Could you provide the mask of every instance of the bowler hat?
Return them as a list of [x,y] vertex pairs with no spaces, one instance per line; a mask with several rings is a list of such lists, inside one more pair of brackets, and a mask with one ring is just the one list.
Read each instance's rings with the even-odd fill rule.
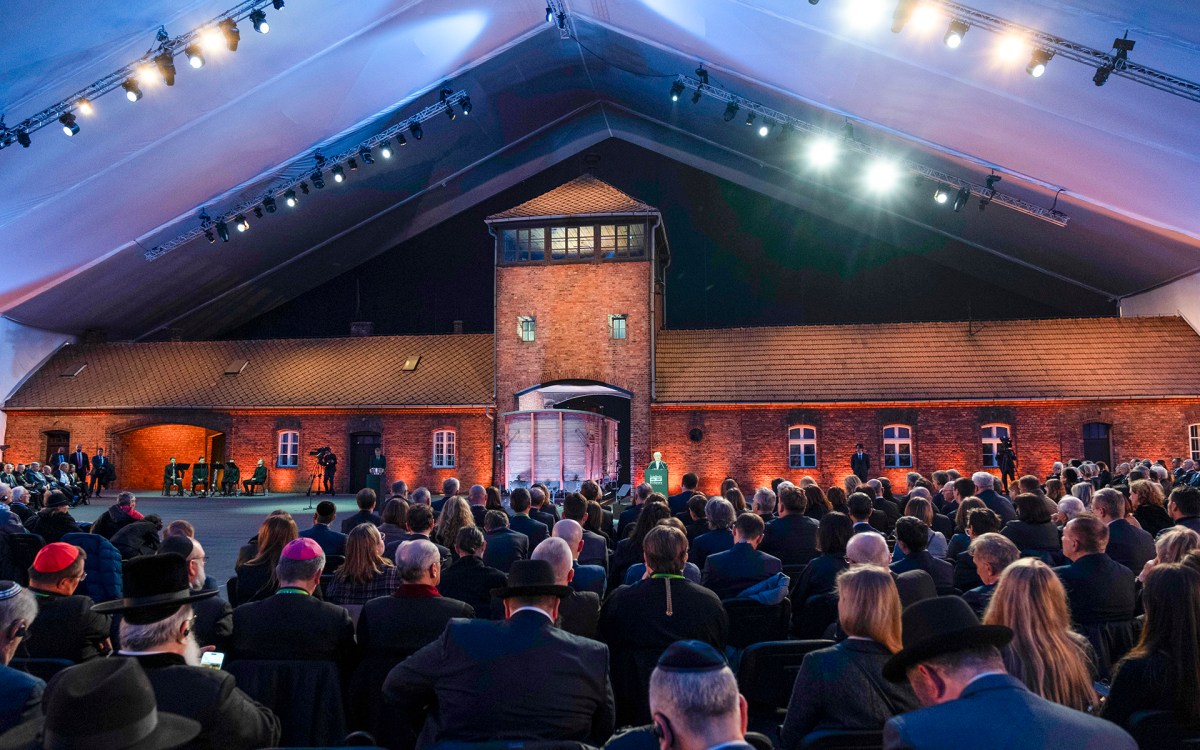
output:
[[50,750],[82,750],[101,747],[107,750],[164,750],[182,746],[196,738],[202,728],[198,721],[158,710],[152,686],[136,660],[127,658],[94,659],[62,671],[51,680],[45,691],[42,715],[17,727],[0,737],[0,750],[41,747]]
[[189,586],[187,561],[180,554],[166,553],[135,558],[125,563],[123,573],[124,598],[94,605],[93,611],[104,613],[121,613],[127,621],[136,624],[146,624],[164,619],[177,611],[182,606],[217,595],[217,590],[192,591]]
[[891,682],[904,682],[908,668],[928,659],[954,652],[989,646],[1002,647],[1012,639],[1014,633],[1008,627],[995,625],[982,625],[974,612],[964,600],[957,596],[939,596],[914,603],[904,610],[902,616],[902,632],[903,648],[886,662],[883,668],[883,676]]
[[547,560],[518,560],[513,562],[508,577],[508,585],[491,590],[492,595],[504,598],[523,596],[555,596],[559,598],[570,596],[572,590],[569,586],[556,584],[553,567]]

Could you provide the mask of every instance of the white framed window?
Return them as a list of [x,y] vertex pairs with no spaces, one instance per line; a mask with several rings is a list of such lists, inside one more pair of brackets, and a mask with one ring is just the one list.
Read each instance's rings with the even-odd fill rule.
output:
[[448,429],[433,432],[433,458],[432,463],[435,468],[454,468],[456,464],[456,431]]
[[592,257],[595,239],[595,226],[585,226],[583,227],[550,227],[550,234],[551,260],[573,260]]
[[913,467],[912,432],[911,426],[905,425],[888,425],[883,428],[884,468],[909,468]]
[[815,427],[807,425],[797,425],[788,428],[788,444],[789,468],[798,469],[815,468],[817,464],[816,459],[816,432]]
[[290,430],[278,432],[278,445],[276,466],[282,468],[294,468],[298,466],[299,458],[299,452],[298,445],[299,435],[298,431]]
[[998,468],[998,458],[1001,448],[1001,440],[1011,436],[1011,428],[1008,424],[994,423],[981,426],[981,433],[983,464],[983,468]]
[[641,223],[632,225],[600,225],[599,230],[600,253],[602,258],[627,257],[639,257],[645,254],[645,227]]
[[1189,448],[1191,460],[1200,461],[1200,424],[1193,424],[1189,426]]
[[623,314],[613,314],[609,316],[610,335],[612,339],[622,340],[627,338],[627,315]]
[[536,340],[536,318],[533,316],[518,316],[518,332],[519,340],[523,342],[532,342]]

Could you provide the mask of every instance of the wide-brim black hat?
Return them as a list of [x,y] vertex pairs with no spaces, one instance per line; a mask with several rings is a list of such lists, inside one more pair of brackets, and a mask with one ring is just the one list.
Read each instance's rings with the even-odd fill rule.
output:
[[556,584],[553,567],[547,560],[518,560],[513,562],[508,577],[508,585],[491,590],[491,594],[500,598],[507,598],[521,596],[552,596],[563,598],[570,596],[572,592],[571,586]]
[[1002,647],[1011,641],[1014,632],[1008,627],[996,625],[982,625],[974,612],[964,600],[957,596],[940,596],[914,603],[905,609],[902,616],[903,649],[890,658],[883,667],[883,676],[890,681],[898,683],[905,681],[907,670],[912,666],[928,659],[955,652],[988,646]]
[[105,614],[119,613],[132,623],[145,624],[163,619],[185,605],[214,596],[219,592],[215,590],[192,591],[189,585],[187,561],[182,555],[172,553],[137,557],[125,563],[123,571],[124,598],[94,605],[91,610]]

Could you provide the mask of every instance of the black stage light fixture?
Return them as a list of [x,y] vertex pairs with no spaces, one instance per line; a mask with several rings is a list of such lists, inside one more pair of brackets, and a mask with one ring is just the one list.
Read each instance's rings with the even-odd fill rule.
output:
[[349,167],[350,171],[355,172],[358,167],[357,162],[354,158],[350,158],[347,162],[347,166]]
[[209,244],[215,244],[216,239],[211,229],[205,229],[204,234]]
[[272,0],[272,5],[275,10],[281,10],[285,5],[285,0]]
[[221,240],[226,243],[230,241],[230,237],[227,224],[223,219],[218,219],[215,224],[216,231]]
[[419,141],[423,138],[423,130],[421,125],[418,121],[410,126],[410,131],[414,138]]
[[253,210],[255,217],[259,219],[263,218],[263,210],[262,206],[255,206]]
[[218,25],[218,26],[226,41],[227,48],[232,52],[236,52],[240,41],[240,32],[233,18],[224,18]]
[[555,16],[553,8],[548,5],[545,10],[545,16],[547,24],[555,24]]
[[266,196],[263,201],[262,204],[263,209],[268,213],[275,213],[277,209],[277,205],[273,196]]
[[396,137],[397,141],[397,145],[400,147],[405,147],[407,144],[407,140],[402,133],[398,133]]
[[314,187],[319,190],[324,189],[325,183],[322,175],[320,171],[315,171],[311,177]]
[[270,30],[270,26],[266,19],[265,12],[261,9],[256,9],[249,14],[248,19],[250,20],[255,31],[261,34],[267,34]]
[[1114,68],[1110,65],[1105,65],[1098,68],[1092,79],[1095,86],[1100,87],[1104,85],[1108,80]]
[[670,95],[672,101],[678,101],[685,88],[681,82],[677,80],[671,84]]
[[248,221],[243,214],[239,214],[234,218],[235,226],[239,232],[244,232],[248,230],[250,226]]
[[163,51],[154,57],[154,63],[162,79],[167,86],[173,86],[175,82],[176,72],[172,53],[168,51]]
[[953,204],[953,208],[954,212],[960,212],[969,200],[971,196],[971,192],[969,187],[962,187],[956,194]]
[[748,126],[753,126],[756,117],[755,112],[751,111],[746,118],[745,123]]
[[24,148],[29,148],[31,145],[31,139],[28,133],[23,129],[17,129],[15,132],[17,142]]
[[380,152],[381,156],[385,159],[390,159],[393,153],[390,141],[386,140],[380,144]]
[[448,119],[452,121],[456,119],[456,115],[453,108],[453,105],[448,101],[452,94],[452,91],[448,88],[443,88],[440,92],[440,101],[446,108],[446,112]]
[[302,181],[299,185],[302,194],[306,195],[310,195],[310,190],[307,182]]
[[460,106],[463,115],[470,115],[472,104],[469,96],[464,96],[460,102]]
[[58,118],[63,130],[65,134],[69,137],[79,133],[80,129],[76,122],[75,114],[67,112]]
[[[294,208],[299,204],[299,200],[294,189],[289,189],[284,194],[284,200],[286,205],[290,208]],[[301,183],[301,184],[307,195],[307,186],[305,183]]]
[[557,14],[556,19],[557,25],[560,30],[565,28],[566,16],[566,12],[561,12]]
[[949,192],[944,186],[940,185],[935,189],[933,196],[934,202],[940,205],[947,203],[949,199]]
[[993,193],[995,192],[995,184],[1002,180],[1002,176],[993,174],[988,176],[985,180],[987,190]]
[[335,165],[331,171],[335,182],[340,183],[345,180],[345,175],[344,168],[340,165]]
[[373,165],[375,161],[369,148],[361,147],[359,153],[359,159],[360,157],[365,165]]
[[769,120],[764,119],[757,131],[759,136],[765,138],[770,135],[772,124]]
[[1055,54],[1049,50],[1041,49],[1036,49],[1032,52],[1030,60],[1026,67],[1026,71],[1031,77],[1038,78],[1044,74],[1047,64]]
[[776,140],[781,143],[787,142],[790,136],[791,128],[785,123],[780,123],[780,129]]
[[198,69],[203,67],[205,63],[202,47],[196,43],[186,48],[185,53],[190,66],[194,69]]
[[731,122],[738,114],[740,107],[735,101],[728,103],[723,116],[723,120],[726,122]]
[[702,97],[702,91],[699,86],[694,92],[691,98],[691,102],[694,104],[698,104]]
[[944,37],[944,43],[952,49],[957,49],[961,44],[965,35],[969,28],[968,24],[959,20],[954,20],[950,22],[947,32]]
[[809,4],[814,6],[818,4],[820,0],[808,0]]
[[125,90],[127,99],[131,102],[136,102],[142,98],[143,94],[135,78],[130,78],[123,82],[121,87]]
[[702,65],[695,70],[695,74],[700,80],[701,84],[705,85],[709,85],[709,75],[708,71],[704,69]]

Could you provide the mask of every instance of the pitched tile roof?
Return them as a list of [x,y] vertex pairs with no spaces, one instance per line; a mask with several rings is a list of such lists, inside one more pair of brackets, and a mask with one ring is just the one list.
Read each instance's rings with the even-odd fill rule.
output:
[[829,402],[1200,396],[1200,336],[1180,317],[1147,317],[1002,321],[979,323],[953,322],[661,331],[656,342],[656,402],[686,403],[778,402],[791,403]]
[[[422,336],[381,336],[327,339],[141,343],[111,343],[63,347],[7,401],[7,408],[135,408],[344,407],[396,405],[467,405],[492,403],[493,380],[493,336],[486,334]],[[418,355],[422,358],[414,372],[401,371],[406,358]],[[238,375],[224,374],[228,366],[249,362]],[[83,364],[87,365],[76,377],[63,377]]]
[[547,216],[581,216],[585,215],[658,213],[657,209],[634,198],[590,174],[585,174],[539,196],[506,211],[491,215],[487,218],[488,222]]

